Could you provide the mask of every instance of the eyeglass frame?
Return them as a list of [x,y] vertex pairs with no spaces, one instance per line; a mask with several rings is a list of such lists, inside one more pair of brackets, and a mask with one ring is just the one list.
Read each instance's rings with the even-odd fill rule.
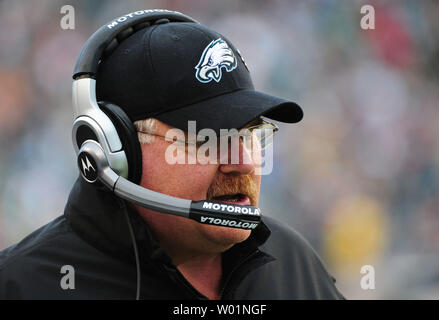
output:
[[[251,134],[252,134],[254,130],[260,128],[264,125],[270,125],[274,133],[270,136],[274,138],[274,134],[279,131],[279,127],[274,123],[273,123],[261,118],[257,119],[258,120],[262,122],[260,123],[249,127],[245,127],[241,128],[238,132],[238,136],[242,139],[242,133],[240,133],[244,130],[249,130]],[[195,145],[196,148],[198,148],[206,142],[205,140],[203,141],[196,141],[195,143],[191,141],[183,141],[179,139],[166,140],[169,138],[167,136],[140,130],[136,130],[136,132],[147,134],[154,136],[165,138],[165,141],[170,142],[177,142],[184,143],[187,147]],[[227,135],[221,135],[220,134],[219,139],[221,139],[221,137],[227,137]],[[263,147],[261,150],[263,150],[271,143]],[[204,136],[205,139],[209,136]],[[230,135],[229,138],[231,138]]]

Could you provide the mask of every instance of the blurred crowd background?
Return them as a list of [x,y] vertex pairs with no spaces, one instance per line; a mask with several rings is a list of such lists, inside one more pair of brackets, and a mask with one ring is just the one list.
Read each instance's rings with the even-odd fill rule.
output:
[[[300,232],[314,247],[337,280],[338,287],[348,299],[439,299],[439,1],[346,1],[236,0],[48,1],[2,0],[0,4],[0,250],[18,241],[30,232],[62,214],[71,187],[78,175],[70,134],[72,121],[71,76],[76,57],[87,38],[100,26],[118,16],[141,9],[164,8],[183,12],[225,35],[239,48],[249,67],[257,89],[297,101],[304,108],[304,121],[294,125],[279,124],[281,129],[274,142],[275,162],[272,174],[263,177],[261,204],[264,214],[276,217]],[[375,7],[375,30],[364,30],[360,28],[361,8],[365,3]],[[75,8],[75,30],[62,30],[60,8],[67,3]],[[360,268],[369,264],[375,269],[375,290],[362,290]]]

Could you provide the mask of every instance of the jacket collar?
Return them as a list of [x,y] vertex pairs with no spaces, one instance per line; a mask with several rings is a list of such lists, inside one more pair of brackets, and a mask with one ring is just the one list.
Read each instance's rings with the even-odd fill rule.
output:
[[[67,221],[75,233],[92,246],[111,255],[134,264],[133,246],[127,220],[129,216],[142,261],[144,259],[161,262],[169,265],[173,265],[171,260],[159,243],[152,234],[145,221],[127,205],[126,201],[115,196],[104,187],[97,187],[89,184],[79,177],[72,188],[64,213]],[[266,225],[262,222],[251,234],[247,240],[234,246],[229,251],[229,255],[238,256],[254,251],[268,239],[270,232]]]

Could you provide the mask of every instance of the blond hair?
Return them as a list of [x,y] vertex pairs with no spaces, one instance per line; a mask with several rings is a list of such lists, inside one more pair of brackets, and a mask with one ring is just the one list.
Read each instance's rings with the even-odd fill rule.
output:
[[[148,119],[139,120],[134,122],[135,127],[136,127],[138,138],[140,143],[144,143],[148,144],[154,141],[154,135],[150,135],[156,133],[156,119],[154,118],[146,118]],[[144,132],[152,133],[151,134],[147,134],[143,133]],[[143,132],[139,132],[139,131],[143,131]]]

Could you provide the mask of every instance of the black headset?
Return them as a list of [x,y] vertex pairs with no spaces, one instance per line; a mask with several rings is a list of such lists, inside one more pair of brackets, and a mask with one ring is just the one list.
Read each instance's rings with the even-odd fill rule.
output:
[[140,29],[164,22],[198,22],[191,18],[178,12],[159,9],[138,11],[124,15],[106,24],[96,31],[87,41],[83,47],[76,63],[73,75],[73,102],[75,117],[72,132],[72,140],[77,156],[77,163],[82,176],[87,182],[94,184],[102,184],[121,198],[152,210],[193,219],[201,223],[245,229],[255,229],[261,220],[261,210],[253,206],[243,206],[212,201],[194,201],[173,197],[144,188],[138,185],[142,172],[142,159],[140,145],[134,125],[122,108],[110,102],[96,102],[96,77],[100,60],[111,54],[116,47],[125,39]]

